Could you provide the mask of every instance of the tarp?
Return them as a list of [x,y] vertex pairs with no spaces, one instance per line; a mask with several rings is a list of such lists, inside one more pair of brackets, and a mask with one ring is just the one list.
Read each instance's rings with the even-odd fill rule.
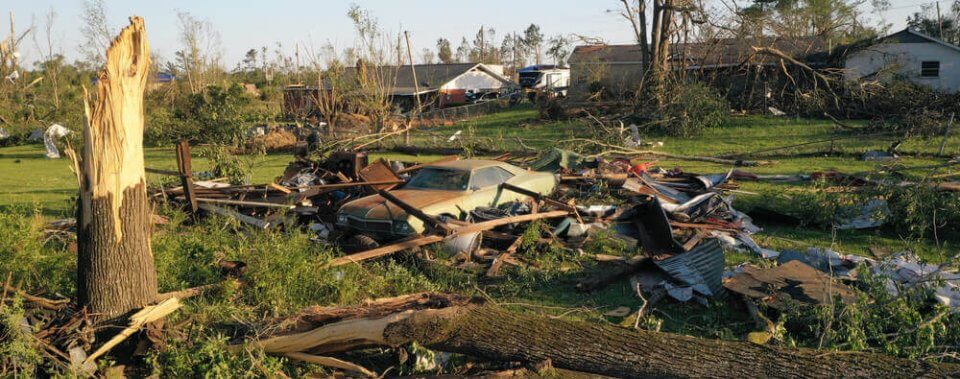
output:
[[69,135],[71,131],[60,124],[52,124],[44,133],[43,138],[46,151],[47,151],[46,156],[51,159],[60,159],[60,153],[55,143],[59,139]]

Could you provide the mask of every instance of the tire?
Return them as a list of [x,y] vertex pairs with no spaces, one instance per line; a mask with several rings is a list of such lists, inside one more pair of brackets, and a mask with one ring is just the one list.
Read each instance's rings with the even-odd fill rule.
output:
[[345,252],[352,253],[359,252],[376,248],[380,246],[378,242],[371,237],[363,234],[356,234],[348,238],[344,247]]

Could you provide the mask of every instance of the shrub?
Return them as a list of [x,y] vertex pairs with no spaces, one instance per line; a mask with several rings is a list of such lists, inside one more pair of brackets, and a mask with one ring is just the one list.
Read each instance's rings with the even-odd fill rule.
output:
[[673,136],[681,136],[686,137],[696,135],[704,129],[720,126],[725,119],[729,111],[729,106],[725,99],[708,86],[698,83],[674,83],[667,86],[662,107],[649,97],[644,97],[637,106],[637,113],[640,117],[640,121],[645,123],[654,129]]

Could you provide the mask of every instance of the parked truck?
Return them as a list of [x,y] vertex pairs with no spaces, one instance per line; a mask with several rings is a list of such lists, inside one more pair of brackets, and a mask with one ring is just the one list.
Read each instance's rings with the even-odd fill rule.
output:
[[518,70],[518,77],[521,87],[528,97],[532,100],[538,96],[565,97],[570,83],[570,72],[569,68],[564,68],[554,65],[533,65]]

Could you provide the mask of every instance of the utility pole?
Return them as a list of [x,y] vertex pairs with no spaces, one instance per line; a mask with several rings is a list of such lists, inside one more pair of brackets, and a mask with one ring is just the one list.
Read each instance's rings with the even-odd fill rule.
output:
[[481,61],[476,63],[483,63],[484,61],[485,49],[485,36],[484,29],[483,25],[481,25],[479,33],[480,33],[480,55],[479,60]]
[[301,76],[301,72],[299,48],[299,43],[295,43],[295,57],[297,84],[302,84]]
[[[412,113],[411,119],[417,117],[422,106],[420,98],[419,83],[416,73],[411,51],[411,46],[409,38],[409,32],[404,30],[404,36],[406,41],[407,53],[413,79],[414,83],[415,93],[414,95],[416,107]],[[405,144],[409,145],[410,141],[410,137],[409,126],[404,134]]]
[[939,1],[937,1],[936,3],[935,1],[937,13],[938,26],[939,34],[938,38],[942,39],[944,38],[943,33],[943,26],[940,8]]

